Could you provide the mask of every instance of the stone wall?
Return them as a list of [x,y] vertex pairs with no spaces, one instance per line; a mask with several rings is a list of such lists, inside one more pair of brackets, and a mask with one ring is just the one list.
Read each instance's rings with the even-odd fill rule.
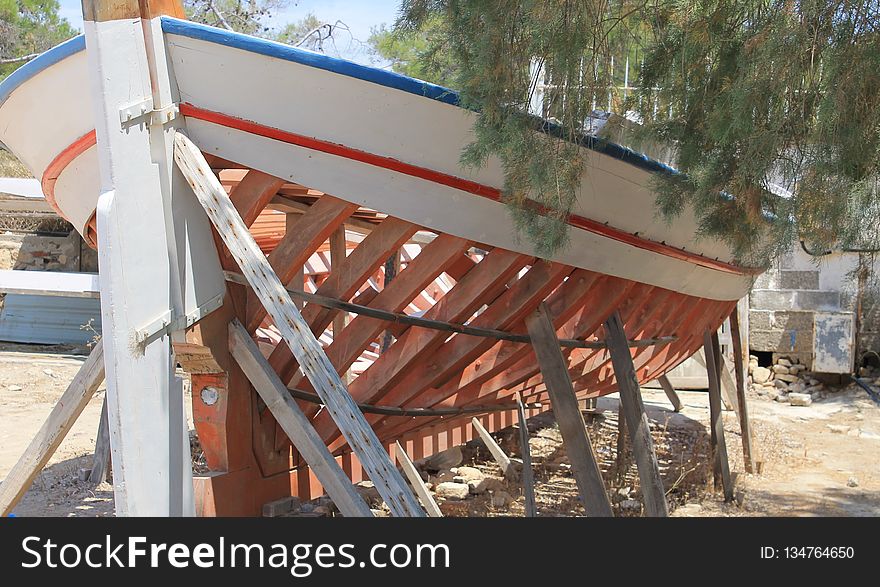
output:
[[42,236],[34,234],[8,233],[0,233],[0,269],[37,270],[79,272],[97,272],[97,253],[86,245],[77,232],[73,231],[67,236]]

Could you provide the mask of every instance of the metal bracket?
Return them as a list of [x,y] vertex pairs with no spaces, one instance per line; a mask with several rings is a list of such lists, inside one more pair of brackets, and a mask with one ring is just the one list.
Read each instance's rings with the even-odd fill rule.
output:
[[120,123],[123,129],[145,122],[150,125],[162,125],[172,122],[179,114],[179,107],[177,103],[158,109],[154,109],[153,100],[151,96],[124,106],[119,109]]
[[152,342],[167,334],[187,328],[223,305],[225,293],[221,293],[216,296],[189,314],[172,319],[171,311],[166,311],[163,315],[144,327],[135,331],[135,342],[140,348],[144,348]]
[[153,110],[153,101],[152,96],[127,104],[119,109],[119,115],[122,128],[126,128],[145,116]]

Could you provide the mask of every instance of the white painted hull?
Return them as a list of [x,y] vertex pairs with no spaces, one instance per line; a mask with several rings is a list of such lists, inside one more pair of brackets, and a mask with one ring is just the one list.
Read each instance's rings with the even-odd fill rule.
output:
[[[178,95],[174,99],[189,108],[186,124],[188,134],[203,151],[420,225],[433,230],[524,253],[535,254],[526,239],[518,238],[509,214],[502,203],[443,182],[442,177],[463,180],[496,191],[503,187],[503,172],[494,159],[483,170],[464,169],[459,163],[460,150],[471,141],[475,113],[437,99],[333,70],[340,62],[305,53],[308,59],[329,61],[324,68],[290,59],[291,48],[165,18],[167,49]],[[754,275],[731,266],[731,253],[721,242],[696,239],[696,223],[690,210],[670,224],[656,218],[651,170],[599,152],[587,151],[588,162],[574,214],[617,231],[610,236],[601,230],[572,226],[570,245],[552,259],[561,263],[640,282],[707,299],[736,300],[747,293]],[[85,236],[94,213],[99,191],[96,151],[83,140],[94,128],[85,51],[77,51],[38,71],[9,91],[0,106],[0,138],[51,190],[50,199],[65,217]],[[311,139],[339,148],[334,153],[275,136]],[[397,164],[431,173],[427,177],[394,168]],[[374,158],[364,162],[362,153]]]

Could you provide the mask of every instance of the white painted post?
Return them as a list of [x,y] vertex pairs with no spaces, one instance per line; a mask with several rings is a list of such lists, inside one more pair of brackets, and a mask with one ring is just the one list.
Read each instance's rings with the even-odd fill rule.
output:
[[117,516],[192,515],[191,463],[186,435],[182,395],[174,381],[174,360],[170,345],[173,329],[182,327],[180,319],[224,292],[222,275],[207,224],[185,182],[176,171],[172,161],[174,114],[171,84],[158,17],[150,21],[150,3],[133,0],[83,0],[83,12],[97,140],[101,192],[97,208],[103,336],[105,346],[108,412]]

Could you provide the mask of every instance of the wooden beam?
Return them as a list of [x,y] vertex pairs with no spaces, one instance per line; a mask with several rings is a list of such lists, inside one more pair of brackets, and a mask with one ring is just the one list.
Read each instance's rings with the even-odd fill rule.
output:
[[[344,226],[340,226],[330,236],[329,242],[330,246],[330,254],[331,272],[340,267],[347,256],[347,247],[346,232]],[[333,317],[332,328],[334,339],[341,335],[349,321],[347,312],[343,311],[338,313]],[[350,370],[346,370],[342,375],[344,381],[349,385],[352,379]]]
[[503,450],[475,416],[471,422],[483,442],[496,462],[500,467],[505,477],[512,478],[515,473],[512,462]]
[[725,501],[733,501],[733,489],[730,474],[728,457],[724,432],[721,405],[721,379],[719,371],[720,349],[717,340],[717,332],[713,334],[708,331],[704,333],[704,355],[706,360],[709,385],[710,418],[711,440],[713,452],[713,476],[715,488],[723,487]]
[[236,319],[229,324],[229,344],[230,352],[268,408],[300,453],[343,515],[347,517],[372,517],[372,512],[326,447],[276,374],[271,368],[248,333]]
[[443,517],[442,513],[424,482],[415,466],[399,441],[396,441],[396,458],[419,498],[429,517]]
[[675,412],[679,412],[682,407],[682,403],[675,389],[666,375],[661,375],[657,380],[673,407]]
[[755,473],[754,454],[752,448],[753,439],[750,424],[745,392],[745,379],[746,375],[745,368],[746,362],[745,351],[743,347],[739,321],[739,310],[737,306],[730,315],[731,334],[734,359],[734,368],[736,380],[737,392],[738,417],[741,429],[744,463],[744,468],[747,473]]
[[[720,391],[720,396],[725,409],[736,411],[738,410],[738,406],[735,400],[736,385],[723,357],[721,358],[720,377],[721,382]],[[691,356],[699,365],[708,370],[708,366],[704,354],[697,351]]]
[[626,421],[639,474],[646,515],[650,517],[667,517],[668,511],[664,489],[637,378],[635,372],[630,351],[626,343],[626,336],[623,323],[616,310],[605,322],[605,332],[620,397],[620,406]]
[[524,406],[521,395],[517,394],[518,415],[519,419],[520,439],[520,445],[523,464],[522,481],[525,498],[525,513],[526,517],[534,517],[537,515],[534,483],[534,475],[530,453],[529,438],[529,434]]
[[59,446],[104,379],[104,364],[103,341],[99,340],[84,363],[63,394],[36,435],[0,486],[0,517],[6,517],[16,505]]
[[222,186],[212,172],[198,148],[180,132],[175,135],[174,158],[193,190],[262,304],[267,311],[307,377],[391,511],[398,516],[425,516],[423,511],[348,392],[325,352],[294,304],[290,296],[242,221]]
[[[304,292],[305,276],[305,268],[304,265],[299,267],[299,269],[295,274],[288,285],[289,291]],[[294,214],[286,214],[285,219],[285,232],[295,230],[294,226],[298,218],[298,216]],[[304,304],[303,300],[294,296],[294,302],[297,308],[302,311]]]
[[544,380],[546,383],[552,406],[579,489],[585,510],[590,517],[612,517],[613,513],[588,433],[586,429],[568,373],[566,361],[561,352],[555,329],[546,305],[542,302],[536,311],[526,318],[526,323]]
[[107,398],[105,397],[103,402],[101,415],[97,432],[96,444],[92,466],[89,478],[89,482],[96,486],[108,479],[109,466],[111,458],[110,449],[111,449],[108,416],[108,409]]

